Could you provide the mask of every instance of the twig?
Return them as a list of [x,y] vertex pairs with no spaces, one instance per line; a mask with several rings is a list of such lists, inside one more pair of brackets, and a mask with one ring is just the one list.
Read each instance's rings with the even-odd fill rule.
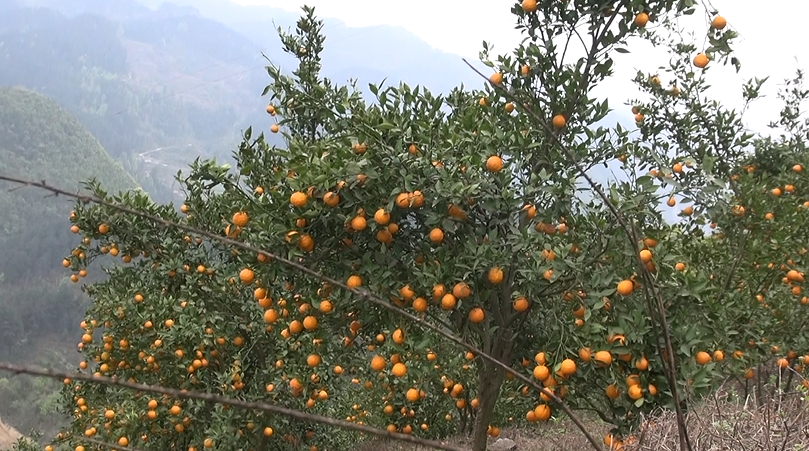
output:
[[670,331],[665,314],[664,302],[659,291],[654,289],[654,283],[647,269],[639,256],[639,249],[633,232],[621,214],[594,180],[582,167],[578,160],[568,147],[562,144],[548,123],[541,118],[536,112],[527,107],[513,94],[501,86],[493,84],[485,75],[473,66],[466,59],[462,59],[470,68],[507,97],[518,105],[547,130],[560,149],[568,158],[614,216],[626,234],[634,251],[637,262],[640,268],[643,279],[649,285],[657,304],[657,313],[660,318],[660,323],[669,360],[669,367],[665,373],[671,390],[673,403],[678,420],[678,428],[681,440],[681,450],[691,450],[690,442],[685,427],[685,419],[680,402],[676,381],[674,354]]
[[581,431],[593,448],[599,451],[602,449],[599,443],[586,429],[583,422],[574,413],[553,391],[549,390],[526,376],[515,371],[511,367],[463,340],[420,318],[408,312],[394,306],[390,303],[364,289],[352,288],[343,283],[291,260],[232,239],[190,226],[167,220],[163,218],[110,202],[93,196],[76,194],[39,182],[0,175],[0,180],[27,185],[70,197],[84,203],[95,203],[122,212],[141,217],[162,225],[183,230],[221,242],[247,251],[256,253],[295,269],[303,273],[340,288],[391,311],[403,316],[420,325],[448,339],[454,343],[494,364],[547,396],[562,409]]
[[[301,420],[314,422],[382,437],[448,451],[464,451],[463,449],[436,441],[424,439],[401,433],[392,433],[372,427],[303,412],[296,410],[265,403],[244,401],[233,398],[195,391],[180,390],[158,386],[128,382],[113,378],[61,371],[14,365],[4,362],[0,362],[0,369],[16,374],[24,374],[55,379],[66,379],[77,380],[112,386],[117,386],[138,391],[167,395],[175,398],[188,399],[193,399],[250,410],[254,410],[287,416]],[[104,446],[113,447],[105,443]]]

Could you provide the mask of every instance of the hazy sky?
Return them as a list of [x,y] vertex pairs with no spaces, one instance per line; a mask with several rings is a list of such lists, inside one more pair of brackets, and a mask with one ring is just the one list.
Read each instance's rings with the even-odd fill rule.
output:
[[[410,0],[406,2],[387,2],[376,0],[236,0],[243,4],[261,4],[298,12],[304,3],[315,7],[319,16],[337,18],[350,27],[361,27],[383,25],[402,26],[436,48],[465,57],[477,58],[483,40],[495,45],[496,53],[504,53],[514,48],[522,38],[514,28],[514,16],[510,13],[511,1],[467,0],[461,2],[440,0]],[[791,76],[797,67],[809,67],[809,51],[803,44],[806,40],[805,17],[809,10],[809,3],[804,0],[769,0],[765,9],[762,2],[750,0],[713,0],[712,4],[741,36],[735,50],[744,67],[738,76],[730,67],[715,67],[707,73],[714,88],[712,95],[730,107],[740,106],[741,83],[753,76],[772,75],[767,92],[769,98],[760,102],[745,118],[750,127],[759,130],[778,113],[779,104],[774,98],[775,90],[785,77]],[[600,90],[611,97],[612,104],[617,106],[635,93],[629,81],[637,70],[653,71],[669,57],[638,42],[631,50],[631,54],[618,56],[616,77]],[[708,18],[702,13],[687,18],[683,25],[696,32],[700,43],[707,27]]]

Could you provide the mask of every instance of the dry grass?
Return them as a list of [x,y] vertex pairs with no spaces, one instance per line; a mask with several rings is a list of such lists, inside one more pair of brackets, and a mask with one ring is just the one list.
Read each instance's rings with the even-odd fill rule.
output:
[[[809,451],[809,400],[805,400],[803,393],[794,391],[768,399],[761,404],[753,395],[745,397],[736,395],[731,391],[720,390],[712,399],[706,400],[691,409],[686,421],[693,451]],[[637,442],[627,447],[625,451],[669,451],[679,450],[679,443],[674,413],[666,411],[648,419],[637,433]]]
[[[795,391],[768,399],[761,403],[752,395],[745,397],[732,390],[721,389],[711,399],[706,399],[692,407],[686,420],[693,451],[809,451],[809,399],[805,400],[803,394]],[[568,419],[561,419],[527,428],[504,429],[500,436],[514,440],[518,451],[588,451],[592,449],[578,429]],[[640,429],[635,431],[635,442],[624,447],[624,451],[679,451],[679,443],[675,413],[670,411],[664,411],[646,419]],[[358,445],[353,451],[426,451],[428,449],[387,441],[372,440]],[[600,440],[610,428],[599,421],[587,417],[588,431]],[[467,438],[454,438],[446,442],[470,448],[471,444]]]

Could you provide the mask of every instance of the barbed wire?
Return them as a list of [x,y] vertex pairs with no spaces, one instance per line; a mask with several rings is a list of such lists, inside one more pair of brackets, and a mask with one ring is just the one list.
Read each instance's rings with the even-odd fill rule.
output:
[[364,299],[402,316],[438,334],[498,367],[546,396],[558,406],[572,421],[595,450],[602,451],[601,445],[588,431],[582,420],[552,391],[526,376],[515,371],[508,365],[460,338],[404,310],[399,308],[366,290],[350,287],[344,283],[309,268],[302,264],[238,241],[188,225],[182,224],[89,195],[83,195],[74,193],[48,185],[44,180],[38,182],[0,174],[0,179],[20,185],[38,188],[48,191],[55,195],[61,195],[75,199],[85,204],[94,203],[125,213],[138,216],[164,226],[173,227],[251,252],[257,253],[310,276],[352,293]]
[[[138,391],[165,395],[182,399],[193,399],[213,403],[232,406],[238,408],[282,415],[302,420],[355,431],[373,435],[447,451],[467,451],[462,448],[432,440],[424,439],[410,435],[399,433],[394,433],[364,425],[349,422],[266,403],[246,401],[224,396],[196,391],[181,390],[159,386],[124,381],[114,378],[70,372],[16,365],[5,362],[0,362],[0,369],[16,374],[23,374],[58,379],[66,379],[83,381],[105,385],[122,387]],[[120,447],[128,451],[132,448]]]

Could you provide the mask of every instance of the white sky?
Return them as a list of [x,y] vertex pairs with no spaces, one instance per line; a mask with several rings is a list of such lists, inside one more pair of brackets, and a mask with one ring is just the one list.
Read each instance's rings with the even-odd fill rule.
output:
[[[505,53],[514,48],[522,38],[514,28],[515,19],[510,10],[512,1],[470,0],[459,1],[437,0],[409,0],[405,3],[375,0],[235,0],[242,4],[260,4],[282,8],[289,11],[298,12],[303,4],[315,6],[318,16],[337,18],[350,27],[359,27],[383,25],[401,26],[436,48],[465,57],[476,59],[483,40],[495,45],[495,53]],[[806,38],[805,17],[809,10],[809,2],[802,0],[768,0],[766,9],[759,0],[712,0],[713,7],[728,19],[729,25],[741,35],[735,49],[743,67],[738,76],[732,68],[717,66],[708,72],[709,82],[714,87],[711,95],[729,107],[740,107],[741,84],[750,77],[772,75],[765,91],[768,98],[758,102],[745,118],[748,126],[757,131],[764,131],[764,125],[778,116],[779,104],[774,97],[777,87],[785,77],[791,76],[798,67],[809,67],[809,49],[802,45]],[[612,106],[619,107],[627,98],[635,97],[636,92],[630,81],[637,70],[652,71],[667,60],[668,55],[639,43],[626,55],[618,55],[615,77],[598,91],[609,94]],[[700,41],[707,27],[707,18],[702,14],[695,14],[682,24],[696,33]]]

